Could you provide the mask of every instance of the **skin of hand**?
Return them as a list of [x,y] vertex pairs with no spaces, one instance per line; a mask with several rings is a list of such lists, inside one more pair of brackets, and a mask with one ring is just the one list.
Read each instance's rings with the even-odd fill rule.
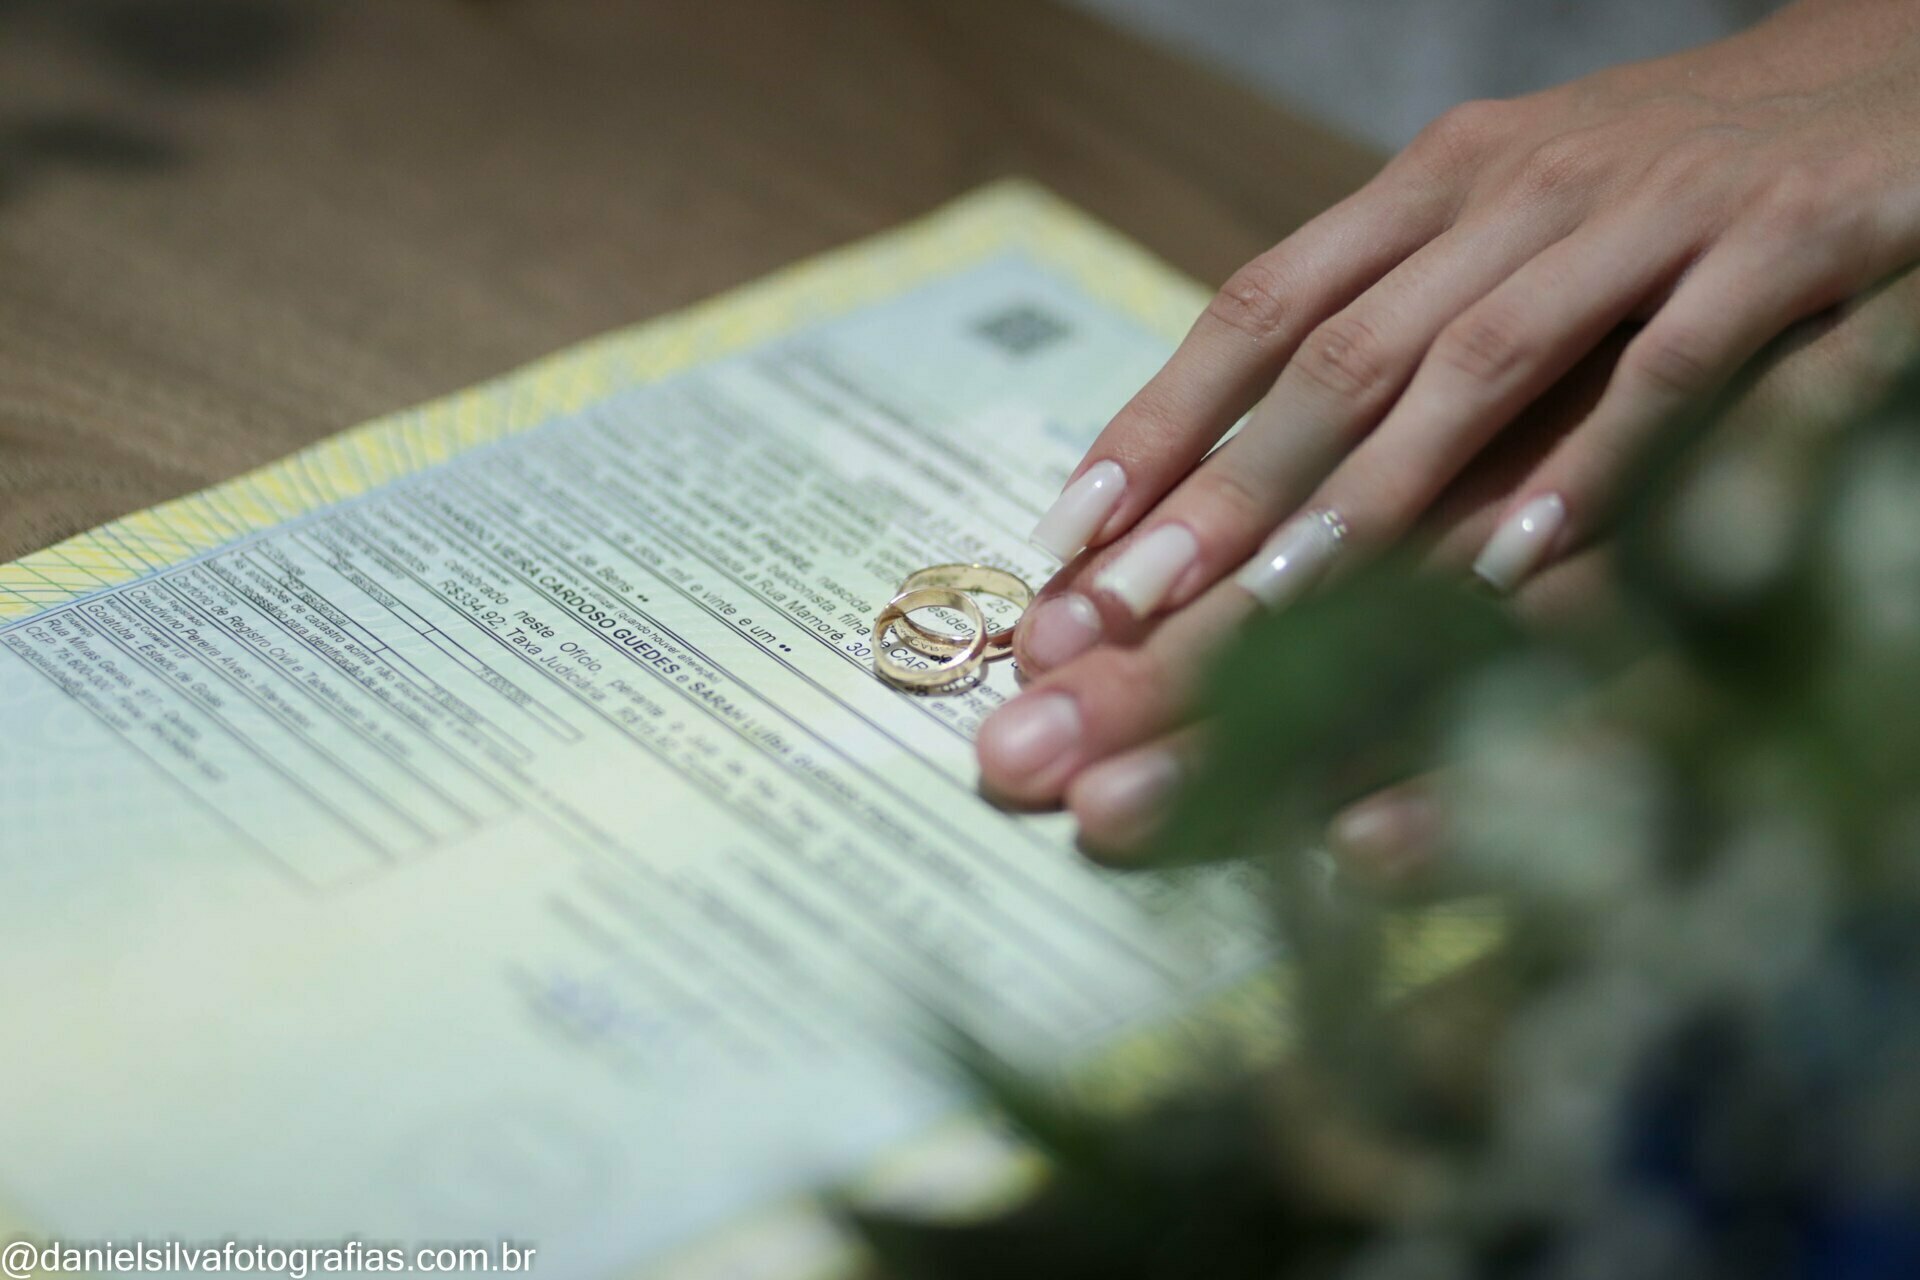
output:
[[[1798,475],[1815,485],[1821,473],[1814,458],[1830,438],[1875,405],[1904,366],[1920,356],[1920,270],[1911,270],[1825,324],[1799,326],[1764,365],[1699,451],[1692,478],[1715,475],[1729,460],[1751,462],[1777,475]],[[1455,823],[1444,775],[1414,778],[1360,800],[1335,817],[1327,832],[1327,846],[1349,873],[1378,889],[1420,891],[1443,869]],[[1608,695],[1624,703],[1635,698],[1643,710],[1676,702],[1675,683],[1662,672],[1657,655],[1651,655]],[[1563,620],[1570,610],[1584,616],[1592,600],[1562,595],[1532,602],[1534,618],[1549,624]],[[1133,834],[1124,828],[1106,833],[1106,848],[1123,851]],[[1095,838],[1111,815],[1094,811]]]
[[[1819,476],[1816,460],[1836,435],[1882,399],[1898,375],[1920,356],[1920,269],[1913,269],[1830,315],[1795,326],[1765,353],[1748,381],[1693,452],[1689,471],[1695,480],[1726,472],[1729,464],[1752,464],[1778,475]],[[1513,481],[1577,425],[1603,392],[1623,343],[1616,337],[1527,411],[1504,447],[1478,462],[1435,508],[1428,556],[1434,565],[1459,565],[1465,550],[1483,542]],[[1349,873],[1380,890],[1421,890],[1442,867],[1453,826],[1443,779],[1418,777],[1361,800],[1336,817],[1327,834],[1327,846]],[[1131,850],[1151,831],[1164,792],[1204,751],[1204,732],[1187,728],[1092,765],[1077,775],[1067,793],[1088,854],[1124,866]],[[1597,547],[1533,576],[1510,599],[1525,621],[1539,628],[1589,625],[1619,606],[1605,547]],[[1657,655],[1650,655],[1619,692],[1628,697],[1661,669]],[[1163,783],[1161,795],[1134,785],[1142,775]],[[1689,485],[1683,480],[1679,501],[1687,502]],[[1644,700],[1659,706],[1664,693]]]
[[1277,608],[1378,549],[1423,537],[1437,567],[1478,575],[1523,604],[1589,597],[1605,580],[1600,534],[1634,459],[1687,409],[1718,393],[1757,356],[1779,363],[1778,396],[1842,349],[1875,347],[1863,299],[1913,294],[1883,284],[1920,259],[1920,1],[1805,0],[1744,34],[1684,54],[1619,68],[1516,101],[1469,103],[1443,116],[1364,188],[1234,274],[1172,357],[1101,433],[1034,535],[1065,564],[1021,621],[1015,648],[1031,685],[986,722],[977,738],[984,792],[1014,807],[1070,804],[1094,845],[1151,819],[1195,740],[1183,721],[1192,682],[1215,647],[1257,607]]

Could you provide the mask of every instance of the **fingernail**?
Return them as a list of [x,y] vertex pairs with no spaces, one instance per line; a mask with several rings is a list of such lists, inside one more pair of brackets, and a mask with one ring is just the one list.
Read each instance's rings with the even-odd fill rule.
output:
[[1100,638],[1101,622],[1098,610],[1090,599],[1077,593],[1047,599],[1037,604],[1028,622],[1023,651],[1034,667],[1045,669],[1060,666],[1093,646]]
[[1181,575],[1198,555],[1198,540],[1185,526],[1168,523],[1137,539],[1096,575],[1094,586],[1119,598],[1136,617],[1145,617],[1158,608]]
[[1549,493],[1530,500],[1509,516],[1491,536],[1473,565],[1473,573],[1500,592],[1511,592],[1543,561],[1565,522],[1566,508],[1560,494]]
[[1269,608],[1280,608],[1306,591],[1324,573],[1348,532],[1342,518],[1333,510],[1316,510],[1299,516],[1277,532],[1248,564],[1236,574],[1235,581]]
[[1430,862],[1437,837],[1438,813],[1431,801],[1418,795],[1398,792],[1371,797],[1348,808],[1335,818],[1328,831],[1329,844],[1348,864],[1382,882],[1402,881]]
[[1067,486],[1036,525],[1029,537],[1030,543],[1064,563],[1083,550],[1114,510],[1125,487],[1126,476],[1120,465],[1110,460],[1101,460]]
[[1124,851],[1144,841],[1165,816],[1165,808],[1180,777],[1179,763],[1171,751],[1156,748],[1136,752],[1091,768],[1076,782],[1073,800],[1084,838],[1104,851]]
[[1017,778],[1030,778],[1043,773],[1076,745],[1081,729],[1080,716],[1072,696],[1052,691],[1017,697],[989,718],[981,728],[979,747],[983,761],[990,763],[996,773]]

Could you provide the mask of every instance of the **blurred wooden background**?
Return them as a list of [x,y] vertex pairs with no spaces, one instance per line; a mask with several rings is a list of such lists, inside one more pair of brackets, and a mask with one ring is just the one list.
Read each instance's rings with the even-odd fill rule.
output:
[[1205,281],[1213,281],[1369,176],[1378,157],[1190,65],[1042,0],[7,0],[0,4],[0,561],[127,512],[212,483],[370,417],[456,389],[574,341],[678,307],[813,252],[880,230],[998,175],[1033,176]]

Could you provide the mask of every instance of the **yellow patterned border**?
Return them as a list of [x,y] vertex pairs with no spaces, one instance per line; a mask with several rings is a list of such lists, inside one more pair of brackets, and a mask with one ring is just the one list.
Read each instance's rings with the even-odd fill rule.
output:
[[1204,301],[1198,285],[1034,184],[1009,179],[983,188],[912,224],[811,259],[672,315],[601,337],[453,395],[367,423],[218,486],[133,514],[0,568],[0,622],[20,619],[173,565],[534,425],[620,391],[856,308],[999,253],[1021,249],[1171,341],[1182,334]]

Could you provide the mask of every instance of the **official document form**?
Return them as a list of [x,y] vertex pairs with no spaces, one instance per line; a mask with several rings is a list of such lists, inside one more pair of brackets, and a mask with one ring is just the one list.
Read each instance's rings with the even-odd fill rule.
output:
[[[996,186],[913,226],[440,402],[369,425],[235,482],[126,519],[0,570],[0,1202],[20,1231],[69,1240],[520,1240],[537,1246],[540,1274],[590,1277],[671,1272],[707,1255],[748,1276],[754,1256],[701,1243],[926,1135],[965,1104],[942,1070],[940,1028],[956,1021],[1027,1062],[1069,1063],[1263,962],[1252,910],[1230,882],[1115,878],[1077,860],[1063,819],[1004,815],[977,798],[969,737],[1014,685],[1008,662],[963,694],[904,694],[873,677],[867,625],[908,571],[941,561],[985,561],[1041,582],[1050,568],[1023,537],[1101,425],[1160,364],[1204,300],[1198,289],[1040,192]],[[776,1274],[799,1274],[792,1235],[778,1239]]]

